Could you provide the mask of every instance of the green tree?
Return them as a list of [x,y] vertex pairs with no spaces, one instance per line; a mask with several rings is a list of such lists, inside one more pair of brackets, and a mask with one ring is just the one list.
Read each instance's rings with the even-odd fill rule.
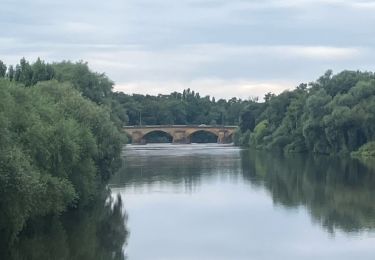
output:
[[15,73],[14,69],[12,65],[10,65],[8,69],[7,76],[11,82],[14,78],[14,73]]
[[0,78],[4,78],[6,75],[7,67],[0,59]]

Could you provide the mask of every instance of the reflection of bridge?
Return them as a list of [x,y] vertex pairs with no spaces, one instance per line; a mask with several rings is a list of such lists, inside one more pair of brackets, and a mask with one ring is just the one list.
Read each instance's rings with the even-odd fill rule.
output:
[[187,144],[191,142],[191,137],[193,134],[201,131],[211,133],[217,136],[217,143],[223,144],[231,142],[233,134],[238,126],[220,126],[198,125],[154,125],[152,126],[125,126],[124,130],[127,134],[131,136],[133,144],[145,144],[146,142],[145,138],[147,134],[154,132],[162,132],[166,133],[172,137],[172,142],[180,144]]

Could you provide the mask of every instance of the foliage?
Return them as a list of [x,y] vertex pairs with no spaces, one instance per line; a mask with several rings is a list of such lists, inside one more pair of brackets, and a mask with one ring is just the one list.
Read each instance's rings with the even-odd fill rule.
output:
[[269,124],[268,120],[264,120],[257,124],[258,125],[254,128],[254,132],[252,133],[250,133],[250,138],[248,142],[249,145],[255,147],[256,147],[261,143],[262,143],[268,132]]
[[352,152],[352,155],[355,157],[375,157],[375,143],[374,141],[372,142],[367,143],[359,148],[358,151]]
[[217,101],[209,96],[202,97],[198,94],[188,89],[182,93],[174,92],[168,95],[160,95],[156,96],[135,94],[129,95],[119,92],[114,94],[115,99],[126,112],[128,120],[125,124],[132,125],[184,125],[188,124],[227,125],[237,125],[239,122],[239,114],[249,102],[234,98],[227,100],[221,99]]
[[106,102],[109,97],[110,97],[113,86],[113,82],[103,73],[97,73],[93,72],[89,69],[88,64],[83,62],[73,63],[69,61],[65,61],[58,63],[54,63],[52,66],[55,72],[55,76],[54,78],[61,82],[71,82],[74,87],[84,95],[84,96],[98,104],[102,104]]
[[[111,106],[105,104],[99,105],[82,95],[80,86],[85,84],[84,75],[75,74],[76,78],[70,78],[63,82],[50,79],[55,77],[55,71],[52,66],[43,62],[39,59],[31,65],[23,58],[13,73],[9,67],[8,72],[0,81],[0,197],[0,237],[7,243],[14,241],[18,232],[23,228],[27,220],[51,214],[60,214],[69,207],[83,206],[91,202],[94,195],[101,186],[119,166],[121,149],[125,139],[119,131],[111,115]],[[70,64],[73,71],[76,65]]]
[[[251,130],[250,144],[242,141],[242,145],[265,149],[277,148],[289,152],[299,152],[310,151],[315,153],[330,154],[348,153],[356,150],[363,145],[375,140],[375,75],[369,72],[345,71],[333,76],[332,71],[328,71],[314,83],[299,85],[294,91],[286,91],[278,95],[267,94],[264,103],[255,103],[245,108],[241,115],[240,129],[242,135]],[[268,122],[267,129],[262,125],[262,134],[259,133],[260,129],[255,127],[265,120]],[[370,150],[374,146],[368,146]]]

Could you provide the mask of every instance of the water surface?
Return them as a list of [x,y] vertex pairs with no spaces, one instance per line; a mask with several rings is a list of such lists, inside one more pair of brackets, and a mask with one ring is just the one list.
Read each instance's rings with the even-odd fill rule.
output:
[[359,162],[345,158],[302,156],[303,155],[286,156],[279,154],[243,150],[232,146],[211,144],[207,145],[164,145],[127,146],[124,151],[124,166],[110,182],[113,197],[120,193],[128,218],[127,226],[130,232],[124,251],[129,259],[312,259],[375,259],[375,172]]

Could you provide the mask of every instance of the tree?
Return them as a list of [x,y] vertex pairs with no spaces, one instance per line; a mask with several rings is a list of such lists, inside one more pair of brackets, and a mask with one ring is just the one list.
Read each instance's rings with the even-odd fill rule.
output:
[[[64,62],[58,63],[53,64],[52,67],[54,71],[54,78],[61,82],[65,82],[68,81],[72,83],[74,87],[86,97],[98,104],[103,104],[108,103],[112,92],[113,85],[114,83],[103,73],[99,73],[93,72],[89,69],[88,64],[81,61],[77,63],[68,62]],[[46,68],[47,72],[51,69]]]
[[38,82],[43,81],[45,81],[53,79],[54,73],[54,71],[51,65],[46,65],[45,62],[38,58],[36,62],[31,65],[32,71],[32,75],[31,84],[34,85]]
[[21,72],[21,68],[20,65],[17,64],[16,67],[14,75],[14,80],[16,81],[20,81]]
[[8,69],[7,77],[8,77],[11,82],[14,78],[14,72],[15,74],[13,66],[11,64]]
[[286,91],[278,95],[267,93],[264,99],[263,108],[260,113],[256,112],[256,105],[251,104],[242,111],[240,123],[241,133],[239,134],[254,136],[254,126],[263,120],[267,119],[267,135],[256,139],[257,148],[279,148],[289,152],[298,152],[309,151],[328,154],[349,153],[356,150],[363,145],[375,139],[375,76],[372,72],[344,71],[335,75],[329,70],[316,81],[309,84],[300,84],[294,91]]
[[[0,242],[13,243],[18,233],[31,218],[37,218],[47,215],[58,215],[73,206],[89,204],[99,189],[120,165],[122,145],[126,140],[114,123],[111,113],[111,106],[99,105],[86,98],[68,82],[46,81],[54,70],[39,59],[32,66],[23,58],[13,74],[10,66],[7,79],[0,81],[0,195],[3,199],[0,202]],[[109,93],[108,98],[113,94]]]
[[27,62],[25,58],[22,58],[20,61],[20,73],[18,81],[19,81],[25,85],[27,87],[32,85],[33,70],[32,69],[28,61]]
[[5,77],[7,69],[7,67],[0,59],[0,78],[1,78]]

